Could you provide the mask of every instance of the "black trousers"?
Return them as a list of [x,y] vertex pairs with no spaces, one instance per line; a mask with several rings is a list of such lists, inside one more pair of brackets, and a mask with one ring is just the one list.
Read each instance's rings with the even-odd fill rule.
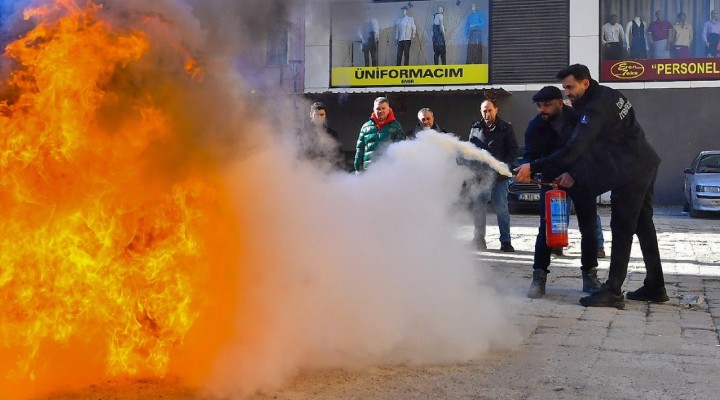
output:
[[373,42],[372,44],[368,44],[367,47],[363,47],[364,61],[364,65],[367,67],[371,65],[374,66],[378,66],[378,46]]
[[482,34],[482,31],[478,29],[474,29],[469,31],[468,37],[468,41],[466,57],[466,64],[481,64],[483,61]]
[[709,43],[709,46],[706,46],[706,54],[710,56],[717,56],[718,52],[717,46],[720,41],[720,35],[719,35],[715,33],[710,33],[707,35],[707,39]]
[[605,59],[608,60],[621,60],[623,57],[623,49],[621,43],[617,42],[609,42],[608,45],[610,45],[606,48]]
[[[571,187],[566,190],[568,197],[572,200],[575,205],[576,214],[581,235],[581,270],[585,271],[598,266],[597,257],[598,246],[597,231],[597,206],[595,197],[586,191],[578,190]],[[542,186],[541,193],[540,212],[541,220],[535,246],[534,260],[533,269],[541,269],[547,271],[550,264],[551,256],[551,248],[547,246],[546,241],[545,200],[544,202],[546,192],[550,189],[546,186]]]
[[404,55],[404,65],[408,65],[409,63],[410,50],[411,44],[411,40],[399,40],[398,43],[397,56],[397,60],[396,65],[400,67],[401,63]]
[[623,186],[613,189],[611,195],[611,218],[612,244],[609,275],[606,283],[610,290],[617,294],[622,294],[622,286],[626,277],[633,238],[633,235],[637,235],[642,253],[646,271],[644,285],[650,289],[658,289],[665,286],[659,251],[656,232],[653,220],[653,203],[654,187],[657,174],[657,167],[653,167],[642,176],[638,176]]
[[446,46],[444,45],[433,45],[434,55],[434,64],[437,65],[441,65],[439,64],[445,65],[446,63]]

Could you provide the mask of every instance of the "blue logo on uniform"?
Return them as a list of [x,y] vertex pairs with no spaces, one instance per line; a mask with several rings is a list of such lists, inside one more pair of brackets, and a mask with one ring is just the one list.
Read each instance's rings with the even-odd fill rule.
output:
[[584,115],[581,117],[580,124],[585,125],[587,125],[589,123],[589,119],[587,115]]

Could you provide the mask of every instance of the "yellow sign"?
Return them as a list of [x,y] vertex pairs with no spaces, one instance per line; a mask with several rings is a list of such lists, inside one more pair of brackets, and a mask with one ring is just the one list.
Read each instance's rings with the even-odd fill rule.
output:
[[705,62],[691,62],[661,63],[653,64],[652,68],[656,70],[658,75],[663,75],[710,74],[719,75],[720,71],[715,61],[709,61]]
[[342,67],[332,68],[331,85],[335,87],[397,86],[438,85],[479,84],[488,82],[488,64],[461,64],[459,65],[433,65],[411,66],[365,67]]

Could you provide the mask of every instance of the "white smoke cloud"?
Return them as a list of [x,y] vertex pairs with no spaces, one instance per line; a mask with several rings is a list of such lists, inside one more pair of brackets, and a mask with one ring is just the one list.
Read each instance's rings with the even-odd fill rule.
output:
[[[448,136],[433,132],[421,134],[417,140],[395,144],[364,174],[329,173],[314,165],[298,161],[280,146],[270,147],[244,160],[235,170],[242,225],[255,227],[244,243],[243,273],[258,279],[253,292],[244,294],[238,316],[238,339],[223,354],[209,388],[220,394],[246,394],[259,388],[278,386],[302,369],[323,367],[348,368],[380,364],[412,364],[458,362],[476,358],[493,346],[513,344],[515,340],[499,295],[487,285],[489,273],[478,266],[465,243],[457,239],[457,225],[451,216],[463,181],[469,178],[469,171],[457,165],[456,157],[463,144]],[[246,187],[263,187],[261,191],[247,193]]]

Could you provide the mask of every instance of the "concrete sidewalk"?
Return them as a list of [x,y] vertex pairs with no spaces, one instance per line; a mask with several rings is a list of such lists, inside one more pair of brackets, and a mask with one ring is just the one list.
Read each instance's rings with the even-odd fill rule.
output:
[[[584,308],[577,302],[584,294],[581,290],[579,240],[576,220],[572,217],[570,245],[563,256],[553,259],[545,298],[532,300],[524,297],[531,280],[533,250],[539,217],[532,215],[512,215],[513,253],[500,253],[497,227],[489,225],[487,241],[490,250],[477,254],[479,268],[491,268],[499,277],[496,287],[515,294],[508,300],[517,311],[514,317],[523,337],[523,344],[513,351],[495,352],[469,364],[446,366],[373,368],[361,371],[332,371],[308,373],[298,378],[288,387],[279,392],[253,397],[260,399],[572,399],[720,399],[720,339],[717,332],[720,321],[720,222],[717,218],[693,219],[673,208],[658,208],[655,219],[670,301],[664,305],[626,300],[626,310],[610,308]],[[640,288],[644,275],[642,257],[636,240],[632,250],[630,268],[624,291]],[[608,258],[600,260],[600,278],[606,279],[612,240],[609,227],[609,209],[603,207],[600,212],[603,222]],[[472,235],[472,226],[464,226],[460,233],[468,242]],[[488,223],[495,223],[494,216],[488,216]]]
[[[657,208],[655,220],[668,293],[671,300],[663,305],[626,300],[626,309],[621,311],[609,308],[584,308],[577,302],[582,295],[579,266],[580,248],[576,220],[571,222],[571,244],[562,257],[555,258],[551,264],[546,297],[535,300],[520,298],[518,323],[523,329],[524,343],[518,352],[484,362],[493,366],[493,377],[500,378],[492,393],[479,394],[476,398],[539,399],[553,398],[640,399],[720,399],[720,338],[718,334],[720,319],[720,222],[717,218],[691,219],[676,208]],[[517,252],[512,254],[510,264],[504,253],[493,251],[483,253],[478,256],[495,269],[511,287],[520,283],[523,293],[530,284],[534,237],[537,231],[537,217],[512,215],[513,239]],[[625,291],[640,287],[644,278],[644,269],[640,249],[635,238]],[[600,212],[602,218],[608,258],[600,260],[601,280],[606,279],[612,238],[609,229],[609,209],[603,207]]]

